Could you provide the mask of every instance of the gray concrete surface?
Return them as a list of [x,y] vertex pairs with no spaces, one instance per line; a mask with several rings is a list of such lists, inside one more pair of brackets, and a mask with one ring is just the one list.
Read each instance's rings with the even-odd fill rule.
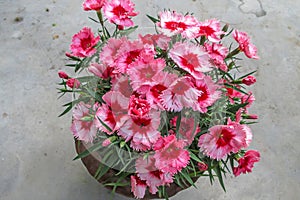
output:
[[[67,97],[57,101],[56,84],[59,80],[56,71],[65,68],[66,61],[63,53],[68,50],[71,36],[85,26],[93,25],[87,18],[95,13],[83,12],[81,6],[82,0],[0,0],[0,107],[0,200],[100,200],[109,198],[109,193],[87,174],[80,161],[71,161],[75,154],[70,125],[70,114],[62,118],[56,118],[62,109],[61,105],[69,100]],[[257,70],[257,84],[253,89],[257,100],[251,111],[260,115],[260,123],[253,126],[254,140],[251,147],[261,150],[262,158],[252,173],[235,178],[228,176],[226,180],[227,193],[223,192],[217,183],[210,187],[208,179],[202,178],[197,182],[198,189],[191,188],[170,199],[213,200],[296,200],[300,198],[300,175],[299,171],[300,159],[299,109],[300,87],[300,0],[227,0],[172,0],[133,0],[141,14],[148,13],[152,15],[164,8],[169,8],[184,12],[191,11],[201,20],[214,17],[219,19],[249,33],[259,50],[260,60],[256,62],[246,62],[246,67]],[[141,15],[134,20],[146,31],[150,23],[147,18]],[[127,199],[117,195],[114,199]]]

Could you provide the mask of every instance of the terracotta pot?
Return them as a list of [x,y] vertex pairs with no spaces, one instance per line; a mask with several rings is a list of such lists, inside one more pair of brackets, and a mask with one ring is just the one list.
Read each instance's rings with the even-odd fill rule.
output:
[[[81,159],[84,165],[88,171],[90,175],[94,176],[99,166],[100,162],[100,161],[91,154]],[[112,182],[116,182],[118,179],[118,177],[114,175],[119,172],[118,171],[114,169],[109,169],[108,172],[99,179],[97,181],[102,184],[109,179],[111,183]],[[190,187],[190,186],[183,188],[174,183],[173,183],[168,187],[166,187],[166,191],[169,197],[173,196],[179,192]],[[130,184],[128,186],[118,187],[117,186],[116,192],[127,197],[129,197],[134,198],[134,197],[131,191],[131,187]],[[79,154],[85,151],[86,149],[85,144],[84,146],[81,142],[80,144],[75,138],[75,145],[77,153]],[[144,198],[142,199],[144,200],[157,198],[159,199],[158,193],[154,195],[150,193],[146,189],[146,193]],[[126,183],[130,183],[130,175],[121,182]],[[192,178],[192,179],[195,183],[199,177],[194,177],[196,178]],[[109,186],[105,186],[107,189],[111,190],[114,188]]]

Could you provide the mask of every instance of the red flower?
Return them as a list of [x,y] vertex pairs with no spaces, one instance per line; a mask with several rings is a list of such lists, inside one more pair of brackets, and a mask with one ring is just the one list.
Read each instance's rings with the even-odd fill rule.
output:
[[252,168],[254,167],[254,163],[259,161],[260,159],[260,153],[258,151],[252,150],[248,150],[243,157],[238,160],[239,164],[239,166],[238,167],[234,167],[233,172],[235,176],[239,176],[242,173],[252,172]]
[[81,57],[87,57],[93,55],[96,51],[96,49],[94,48],[100,39],[100,37],[99,36],[95,37],[90,28],[84,27],[81,31],[73,36],[72,41],[70,48],[72,52],[72,56]]
[[214,159],[220,160],[226,157],[226,155],[230,154],[231,152],[236,153],[242,148],[248,147],[250,142],[252,138],[252,134],[250,128],[245,125],[242,125],[238,123],[229,121],[228,125],[216,125],[210,128],[208,133],[200,136],[198,145],[203,153],[208,156]]
[[149,189],[150,193],[154,194],[158,191],[157,187],[160,186],[168,184],[173,182],[173,178],[171,173],[165,173],[159,170],[155,165],[155,160],[153,156],[149,156],[146,160],[141,157],[136,160],[136,164],[137,176],[142,180],[146,181],[146,183],[149,187]]
[[250,42],[250,37],[246,34],[248,33],[237,31],[239,30],[234,30],[233,32],[233,36],[235,40],[239,43],[239,49],[244,52],[246,56],[250,58],[256,59],[260,58],[257,55],[257,48],[251,43]]
[[215,19],[210,19],[212,20],[207,20],[204,22],[199,22],[199,28],[198,33],[196,37],[203,36],[207,37],[208,40],[212,42],[218,42],[221,40],[220,37],[224,32],[222,30],[221,32],[220,23],[219,21]]
[[185,43],[177,42],[170,51],[170,56],[175,63],[181,68],[186,71],[190,73],[194,78],[199,79],[203,78],[204,74],[202,73],[211,71],[213,69],[211,64],[209,55],[203,47],[197,46],[191,43]]
[[84,4],[83,2],[83,7],[85,11],[93,10],[98,11],[101,9],[106,1],[107,0],[85,0]]
[[133,26],[134,25],[132,20],[129,18],[135,16],[139,13],[134,12],[134,7],[135,5],[129,0],[112,0],[104,5],[103,9],[105,15],[110,22],[119,25],[127,27]]
[[158,142],[155,144],[154,149],[156,150],[154,155],[155,161],[155,166],[160,170],[163,172],[168,173],[174,174],[181,170],[188,165],[190,158],[189,153],[188,151],[184,149],[185,143],[183,140],[177,140],[176,136],[174,135],[169,135],[169,136],[162,138],[160,138]]

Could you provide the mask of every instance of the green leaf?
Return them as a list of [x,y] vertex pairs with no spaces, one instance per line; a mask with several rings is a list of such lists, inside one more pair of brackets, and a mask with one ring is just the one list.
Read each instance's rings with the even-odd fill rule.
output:
[[75,64],[66,64],[65,66],[71,67],[75,67],[77,65]]
[[139,26],[133,26],[135,27],[130,27],[130,28],[119,31],[120,35],[123,36],[127,36],[135,31],[138,27]]
[[196,188],[197,188],[195,185],[193,181],[189,175],[186,171],[187,170],[183,170],[179,173],[188,181],[188,183]]
[[195,154],[190,151],[189,151],[191,159],[192,159],[198,162],[202,162]]
[[97,23],[101,23],[100,22],[90,17],[88,17],[89,19]]
[[207,165],[208,163],[208,170],[211,186],[213,184],[214,178],[213,174],[212,173],[212,169],[211,160],[208,160]]
[[226,192],[226,189],[224,184],[222,175],[220,165],[218,164],[214,169],[215,172],[218,178],[220,184],[224,191]]
[[234,164],[234,160],[232,156],[230,156],[230,163],[232,171],[233,173]]
[[145,15],[154,23],[156,23],[160,21],[160,20],[157,19],[149,15]]
[[225,167],[227,171],[230,172],[230,171],[227,165],[227,162],[229,158],[228,157],[226,162],[223,160],[220,161],[223,163],[224,167],[222,170],[223,170],[223,172]]
[[238,79],[242,79],[257,72],[257,70],[255,70],[245,75],[238,78]]
[[225,83],[224,84],[225,86],[229,88],[231,88],[244,94],[248,95],[248,93],[240,89],[235,86]]
[[235,104],[231,106],[228,108],[228,112],[235,113],[241,108],[242,108],[248,105],[248,103],[245,103],[241,104]]
[[107,125],[97,116],[97,117],[100,122],[108,131],[112,132],[112,129]]
[[180,133],[179,132],[181,121],[181,112],[179,112],[177,116],[176,125],[176,134],[178,138]]
[[102,143],[103,142],[99,142],[93,145],[93,146],[81,153],[76,156],[73,160],[75,160],[86,157],[87,156],[91,153],[100,149],[103,148]]
[[82,77],[78,77],[77,80],[79,80],[82,84],[84,82],[88,82],[92,80],[99,80],[99,78],[94,76],[84,76]]
[[60,117],[67,113],[68,112],[72,109],[72,104],[68,106],[58,117]]
[[179,178],[177,174],[175,174],[174,179],[175,177],[175,182],[179,187],[184,188],[184,187],[181,183]]
[[113,187],[118,186],[116,187],[122,186],[126,186],[130,184],[128,183],[119,183],[115,182],[117,183],[107,183],[103,185],[106,186],[115,186]]
[[109,171],[110,167],[107,166],[101,163],[100,163],[98,168],[94,176],[95,179],[98,180]]

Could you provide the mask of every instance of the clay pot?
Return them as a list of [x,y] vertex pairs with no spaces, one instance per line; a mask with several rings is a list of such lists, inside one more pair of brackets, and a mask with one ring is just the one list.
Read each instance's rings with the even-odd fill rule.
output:
[[[86,168],[88,171],[90,175],[94,176],[99,166],[100,162],[100,161],[91,154],[81,159],[83,164]],[[99,179],[97,181],[102,184],[109,180],[109,182],[116,182],[118,179],[118,177],[114,175],[118,173],[118,171],[114,169],[109,169],[108,172]],[[183,188],[174,183],[173,183],[168,187],[166,187],[166,191],[169,197],[173,196],[179,192],[190,187],[190,186]],[[118,187],[117,186],[116,193],[126,196],[127,197],[135,198],[134,197],[131,191],[131,187],[130,184],[128,186]],[[85,151],[86,150],[86,146],[79,142],[75,138],[75,142],[76,152],[79,154]],[[157,193],[153,195],[146,190],[145,196],[144,196],[143,200],[153,199],[155,198],[160,199]],[[130,183],[130,176],[128,176],[121,182],[124,183]],[[110,186],[105,186],[107,189],[111,190],[114,188]],[[194,177],[196,178],[192,178],[192,179],[195,183],[199,177]]]

